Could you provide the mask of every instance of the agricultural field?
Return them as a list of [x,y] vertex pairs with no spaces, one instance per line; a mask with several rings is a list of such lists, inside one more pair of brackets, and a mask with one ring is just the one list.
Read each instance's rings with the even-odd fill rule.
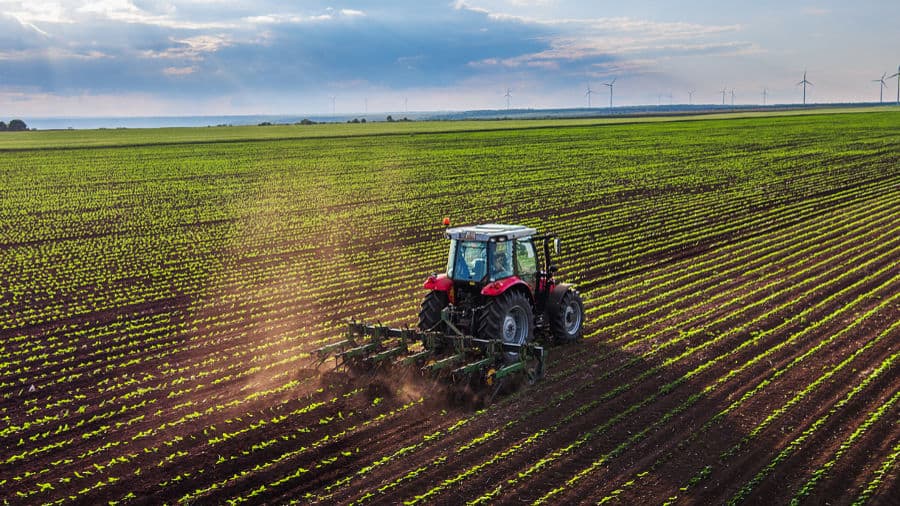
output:
[[[867,113],[767,116],[610,124],[579,122],[494,122],[462,127],[368,124],[365,133],[345,126],[317,135],[308,127],[279,127],[255,138],[249,129],[188,129],[177,132],[29,132],[2,140],[0,159],[0,497],[4,504],[508,503],[735,504],[885,504],[900,498],[900,368],[900,110]],[[414,376],[345,374],[314,363],[313,349],[340,339],[348,318],[414,326],[425,276],[446,267],[443,215],[457,223],[518,223],[558,233],[563,240],[559,279],[577,284],[585,300],[587,331],[582,343],[550,348],[547,377],[481,407],[449,402],[442,389]]]

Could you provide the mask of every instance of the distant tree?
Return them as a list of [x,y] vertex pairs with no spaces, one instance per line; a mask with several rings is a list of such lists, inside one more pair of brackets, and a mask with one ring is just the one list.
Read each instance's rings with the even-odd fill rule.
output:
[[8,129],[6,122],[0,121],[0,131],[7,131]]
[[262,122],[257,125],[259,126],[272,126],[272,123],[270,122]]
[[25,122],[19,119],[12,119],[8,125],[8,131],[23,131],[27,130],[27,126]]
[[388,115],[386,119],[386,121],[391,122],[393,122],[394,121],[391,115]]
[[303,120],[298,123],[301,125],[313,125],[317,123],[306,118],[303,119]]
[[358,118],[354,118],[352,121],[352,123],[356,124],[360,123],[360,122]]
[[360,123],[366,123],[366,119],[364,118],[363,117],[360,121]]

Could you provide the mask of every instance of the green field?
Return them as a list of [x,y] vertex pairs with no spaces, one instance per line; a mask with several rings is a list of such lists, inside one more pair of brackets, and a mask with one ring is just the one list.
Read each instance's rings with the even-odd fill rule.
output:
[[0,150],[79,147],[126,146],[181,143],[211,143],[262,140],[281,140],[311,138],[406,134],[467,132],[491,130],[517,130],[535,128],[683,121],[742,118],[854,113],[897,111],[897,106],[826,109],[814,108],[764,112],[745,112],[664,116],[636,116],[560,119],[438,121],[396,122],[373,122],[362,124],[328,123],[307,126],[299,125],[244,126],[194,128],[120,129],[88,130],[57,130],[30,132],[7,132],[0,136]]
[[[150,502],[450,502],[476,500],[675,502],[885,501],[897,489],[898,413],[897,345],[900,334],[900,110],[887,108],[868,112],[597,120],[562,120],[32,132],[0,134],[0,497],[28,503],[105,502],[150,498]],[[588,336],[577,346],[551,349],[548,379],[504,398],[482,411],[436,405],[438,390],[350,380],[312,368],[311,350],[340,338],[346,318],[414,326],[424,277],[445,267],[444,215],[456,223],[520,223],[563,237],[560,279],[577,284],[585,298]]]

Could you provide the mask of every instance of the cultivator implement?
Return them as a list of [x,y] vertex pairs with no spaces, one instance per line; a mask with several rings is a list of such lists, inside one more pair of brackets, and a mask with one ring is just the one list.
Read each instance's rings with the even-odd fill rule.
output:
[[544,348],[533,343],[517,344],[504,343],[501,339],[483,339],[465,335],[448,323],[451,333],[435,332],[424,332],[412,329],[398,328],[349,321],[344,340],[321,347],[315,351],[319,365],[334,357],[338,367],[350,368],[356,370],[375,370],[379,368],[402,368],[414,370],[427,377],[446,379],[453,383],[468,384],[480,382],[486,385],[494,385],[508,377],[519,375],[532,382],[542,378],[544,370]]

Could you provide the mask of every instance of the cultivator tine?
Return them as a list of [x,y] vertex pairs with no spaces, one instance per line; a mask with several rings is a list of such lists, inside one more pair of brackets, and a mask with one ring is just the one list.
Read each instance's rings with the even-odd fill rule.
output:
[[525,368],[525,362],[519,361],[506,366],[502,367],[494,372],[493,376],[494,380],[500,380],[506,377],[516,373],[522,372]]
[[373,342],[364,345],[349,349],[338,354],[337,356],[342,358],[345,360],[351,358],[366,357],[379,348],[380,344],[379,342]]
[[337,352],[342,350],[351,346],[355,346],[355,343],[353,343],[348,340],[344,340],[318,348],[315,352],[317,356],[317,367],[323,363]]
[[493,401],[496,396],[502,388],[504,384],[504,380],[502,379],[495,382],[492,380],[487,384],[491,386],[491,391],[489,395],[485,397],[483,402],[485,406],[489,406]]
[[542,379],[544,375],[545,355],[543,347],[534,345],[532,345],[532,355],[537,359],[537,364],[534,372],[534,376],[535,377],[531,378],[532,382]]
[[408,352],[408,349],[405,342],[400,345],[382,352],[375,354],[367,358],[373,363],[377,364],[388,360],[393,358],[404,354]]
[[491,356],[483,359],[464,365],[453,370],[451,374],[454,379],[459,380],[465,378],[469,378],[474,374],[479,373],[492,365],[497,360]]
[[458,354],[452,355],[427,365],[422,368],[423,372],[437,373],[443,370],[445,370],[465,360],[465,354],[462,353]]
[[397,361],[401,365],[412,365],[423,362],[429,358],[433,357],[433,352],[428,349],[419,352],[402,358]]

